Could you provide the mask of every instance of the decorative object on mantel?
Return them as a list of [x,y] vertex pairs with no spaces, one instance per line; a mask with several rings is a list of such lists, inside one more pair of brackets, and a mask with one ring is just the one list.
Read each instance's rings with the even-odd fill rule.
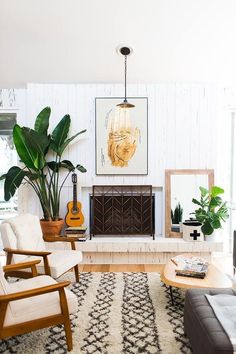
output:
[[173,231],[182,232],[182,225],[183,213],[183,209],[180,204],[179,201],[174,210],[174,212],[171,208],[171,223],[172,221],[171,230]]
[[124,175],[135,174],[145,175],[148,173],[147,168],[147,105],[147,98],[131,98],[132,103],[128,102],[127,97],[127,57],[133,53],[132,47],[124,46],[119,46],[117,49],[118,54],[124,56],[124,73],[125,81],[124,85],[125,89],[124,98],[123,102],[120,102],[120,98],[96,98],[96,174],[120,174]]
[[192,202],[192,198],[198,196],[199,186],[203,185],[204,186],[210,188],[214,185],[214,170],[184,169],[179,169],[177,170],[166,170],[165,173],[165,236],[168,237],[181,238],[183,235],[182,231],[180,227],[172,229],[171,214],[171,209],[174,209],[179,202],[183,211],[182,217],[184,221],[190,218],[191,214],[194,210]]
[[[46,107],[37,115],[33,129],[26,127],[20,127],[17,123],[13,129],[13,138],[17,153],[22,163],[24,164],[23,168],[16,166],[11,167],[7,173],[0,177],[5,180],[4,187],[4,198],[7,202],[14,195],[17,189],[21,184],[26,183],[32,187],[39,199],[43,214],[43,218],[41,221],[42,230],[44,235],[52,235],[59,234],[63,225],[63,221],[59,215],[61,191],[64,184],[70,173],[77,170],[83,173],[87,170],[80,164],[74,165],[70,160],[62,160],[62,155],[69,144],[79,135],[87,130],[83,130],[68,138],[68,136],[71,120],[68,114],[63,117],[53,130],[51,134],[48,133],[49,121],[51,113],[50,107]],[[66,170],[66,175],[62,176],[63,180],[59,184],[59,178],[61,174],[62,170]],[[52,161],[52,152],[54,158]]]
[[201,195],[199,200],[193,198],[192,201],[194,204],[198,205],[198,210],[197,208],[193,214],[198,222],[202,223],[201,230],[205,236],[205,239],[209,241],[213,239],[214,230],[222,228],[222,222],[225,222],[229,217],[228,208],[226,204],[219,195],[223,194],[224,190],[221,188],[216,186],[212,186],[209,190],[203,187],[199,187]]
[[182,223],[182,225],[183,239],[186,241],[195,241],[193,242],[200,241],[204,241],[204,237],[202,231],[201,232],[202,223],[199,222],[195,220],[188,220]]

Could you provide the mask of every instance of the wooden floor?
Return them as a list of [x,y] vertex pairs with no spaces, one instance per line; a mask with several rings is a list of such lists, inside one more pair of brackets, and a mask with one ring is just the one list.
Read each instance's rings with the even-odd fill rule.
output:
[[132,265],[128,264],[129,265],[121,264],[123,265],[115,264],[111,265],[107,264],[103,265],[99,265],[79,265],[79,268],[80,272],[160,272],[164,266],[159,264],[158,265],[148,264],[142,265],[144,264],[136,264]]
[[[80,265],[79,268],[80,272],[161,272],[161,269],[162,271],[164,265],[158,264],[135,264],[133,265],[129,264],[125,265],[126,264],[109,264],[93,265],[87,264],[89,265]],[[233,275],[232,258],[232,254],[227,254],[229,255],[220,255],[213,258],[213,264],[223,271],[225,273]]]

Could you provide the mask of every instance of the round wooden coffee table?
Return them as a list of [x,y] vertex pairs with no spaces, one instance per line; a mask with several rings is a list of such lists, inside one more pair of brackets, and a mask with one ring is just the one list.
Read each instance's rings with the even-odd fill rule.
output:
[[175,270],[177,266],[176,266],[170,259],[166,265],[165,265],[161,274],[161,278],[162,282],[169,286],[171,299],[173,305],[173,298],[172,287],[182,288],[186,289],[191,288],[232,288],[232,281],[222,272],[218,268],[212,264],[209,265],[208,271],[204,279],[200,279],[183,276],[176,276]]

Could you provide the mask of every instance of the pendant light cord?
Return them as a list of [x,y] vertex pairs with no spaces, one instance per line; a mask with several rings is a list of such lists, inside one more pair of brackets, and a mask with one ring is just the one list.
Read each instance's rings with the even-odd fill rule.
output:
[[124,61],[125,67],[125,98],[124,102],[127,102],[127,90],[126,85],[127,87],[127,55],[125,55],[125,63]]
[[124,97],[124,101],[116,105],[119,107],[124,109],[136,107],[133,104],[128,102],[127,99],[127,56],[131,54],[132,53],[129,47],[123,47],[120,49],[120,53],[124,56],[124,90],[125,88]]

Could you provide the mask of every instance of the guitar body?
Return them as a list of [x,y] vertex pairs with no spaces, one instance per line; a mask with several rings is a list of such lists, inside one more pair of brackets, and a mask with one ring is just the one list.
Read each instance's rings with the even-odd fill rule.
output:
[[75,202],[71,201],[67,203],[67,207],[68,211],[65,220],[66,224],[71,227],[75,227],[83,225],[84,221],[84,217],[81,211],[81,203],[77,201],[75,206]]

